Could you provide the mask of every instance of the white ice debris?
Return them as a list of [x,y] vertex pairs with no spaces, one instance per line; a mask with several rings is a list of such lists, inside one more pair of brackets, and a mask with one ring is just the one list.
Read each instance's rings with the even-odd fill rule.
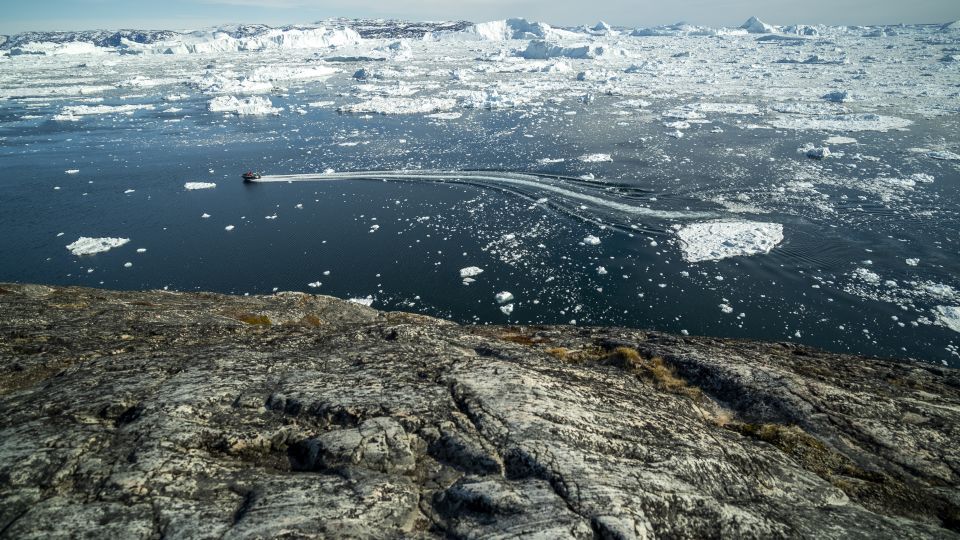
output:
[[912,120],[889,116],[883,116],[872,113],[824,115],[811,116],[801,115],[779,116],[770,121],[771,126],[783,129],[833,131],[885,131],[904,128],[912,124]]
[[554,58],[592,59],[611,54],[615,52],[609,45],[605,45],[593,43],[568,46],[559,45],[543,40],[534,40],[529,42],[528,46],[518,55],[527,59],[538,59],[542,60]]
[[936,311],[937,321],[942,325],[956,332],[960,332],[960,306],[936,306],[935,311]]
[[508,304],[500,306],[500,308],[501,312],[508,316],[511,315],[514,309],[514,304],[510,303],[512,304]]
[[587,245],[595,246],[600,244],[601,240],[597,237],[593,235],[589,235],[583,239],[583,243]]
[[907,258],[906,260],[905,258],[905,263],[909,266],[917,266],[921,260],[917,258]]
[[806,157],[813,159],[823,159],[829,157],[831,154],[829,147],[811,147],[806,150]]
[[235,226],[233,225],[229,225],[225,226],[225,228],[226,231],[231,231],[235,229]]
[[258,115],[277,114],[283,110],[282,108],[274,108],[269,98],[256,96],[244,98],[238,98],[234,96],[219,96],[214,98],[209,102],[208,107],[211,112],[220,112],[231,113],[242,116],[249,115]]
[[595,153],[593,154],[589,154],[583,155],[578,158],[580,162],[589,163],[608,162],[612,162],[613,160],[610,154],[600,153]]
[[66,174],[71,175],[76,174],[80,172],[79,169],[69,169],[65,171]]
[[186,182],[183,187],[187,190],[196,190],[209,189],[216,188],[217,184],[210,182]]
[[349,302],[369,307],[373,304],[374,300],[372,296],[368,296],[363,298],[357,297],[352,298],[348,299],[348,303]]
[[495,298],[498,304],[504,304],[513,300],[515,296],[511,292],[507,291],[503,291],[496,294]]
[[386,97],[377,96],[358,103],[345,105],[338,108],[338,112],[345,113],[401,114],[423,114],[447,111],[454,108],[457,103],[455,99],[445,98],[424,98]]
[[484,272],[484,270],[475,266],[471,266],[460,269],[459,274],[461,278],[470,278],[475,277]]
[[102,237],[79,237],[78,240],[66,246],[67,249],[76,256],[89,255],[107,251],[113,248],[121,246],[129,242],[130,238]]
[[688,262],[695,262],[724,259],[729,257],[753,255],[768,252],[784,240],[782,224],[773,223],[733,220],[716,221],[695,223],[681,227],[676,233],[679,240],[684,260]]
[[55,115],[53,119],[59,121],[73,121],[78,120],[80,116],[115,114],[129,114],[139,110],[153,110],[156,106],[148,104],[129,104],[112,106],[108,105],[77,105],[64,107],[59,114]]
[[853,144],[857,143],[857,139],[849,137],[841,136],[831,136],[824,141],[825,144],[832,145]]

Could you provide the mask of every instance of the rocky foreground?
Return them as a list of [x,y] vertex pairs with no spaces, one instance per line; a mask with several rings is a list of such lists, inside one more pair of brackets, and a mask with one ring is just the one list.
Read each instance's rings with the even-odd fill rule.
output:
[[386,313],[328,297],[291,293],[262,297],[237,297],[203,293],[135,292],[0,284],[0,538],[98,537],[125,538],[412,537],[696,537],[939,538],[960,536],[960,373],[948,369],[824,353],[788,344],[682,337],[630,329],[558,327],[469,327],[408,313]]

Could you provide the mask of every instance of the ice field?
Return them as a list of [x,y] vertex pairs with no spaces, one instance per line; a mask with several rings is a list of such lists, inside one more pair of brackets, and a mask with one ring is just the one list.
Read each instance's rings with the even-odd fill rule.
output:
[[[32,33],[0,39],[0,280],[127,288],[161,288],[260,294],[289,289],[348,298],[382,309],[411,311],[476,323],[556,323],[634,326],[683,333],[799,342],[833,350],[960,365],[960,28],[954,24],[875,27],[775,26],[751,17],[741,28],[711,28],[682,24],[651,28],[612,28],[604,23],[564,29],[516,18],[477,24],[336,20],[291,27],[237,26],[186,33],[163,31]],[[247,169],[263,173],[254,183],[240,181]]]

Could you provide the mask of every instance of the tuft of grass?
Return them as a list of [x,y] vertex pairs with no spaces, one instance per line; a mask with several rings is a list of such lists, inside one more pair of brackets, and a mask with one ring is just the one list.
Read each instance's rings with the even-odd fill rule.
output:
[[269,326],[273,324],[267,315],[247,313],[243,313],[239,315],[238,314],[237,319],[249,325]]
[[322,321],[316,315],[308,314],[300,319],[300,323],[305,326],[309,326],[316,327],[322,326]]
[[703,396],[702,391],[695,387],[690,386],[685,380],[677,376],[673,368],[660,356],[644,357],[635,349],[628,347],[617,347],[602,359],[606,363],[619,366],[641,377],[650,381],[660,389],[672,393],[686,396],[699,401]]

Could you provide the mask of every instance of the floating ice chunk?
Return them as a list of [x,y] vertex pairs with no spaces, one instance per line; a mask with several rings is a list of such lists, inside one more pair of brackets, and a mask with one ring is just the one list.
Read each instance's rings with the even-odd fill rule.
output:
[[589,154],[583,155],[579,157],[579,161],[586,163],[607,162],[612,162],[613,160],[610,154],[600,153],[595,153],[593,154]]
[[602,266],[598,266],[596,270],[597,270],[598,275],[607,275],[608,273],[607,269],[606,268]]
[[939,160],[960,160],[960,154],[944,150],[942,151],[934,151],[927,153],[928,157]]
[[78,120],[77,117],[82,116],[129,113],[139,110],[151,110],[155,109],[155,105],[145,104],[129,104],[116,106],[104,105],[83,105],[67,106],[62,109],[61,112],[53,117],[54,120],[61,121],[65,120],[70,121]]
[[308,287],[313,288],[317,288],[321,286],[323,284],[319,281],[314,281],[316,282],[312,282],[308,283]]
[[867,283],[876,284],[880,282],[880,276],[876,273],[869,270],[865,268],[857,268],[851,274],[856,278],[858,278]]
[[368,296],[364,298],[352,298],[348,299],[348,303],[349,302],[365,306],[370,307],[374,301],[373,296]]
[[201,216],[201,218],[206,219],[211,217],[211,215],[207,213],[203,213]]
[[938,323],[956,332],[960,332],[960,306],[937,306],[935,309]]
[[133,265],[133,263],[131,262],[125,262],[123,266],[126,268],[131,268]]
[[469,278],[477,276],[485,271],[477,266],[471,266],[460,269],[459,274],[461,278]]
[[496,301],[500,304],[503,304],[511,301],[514,299],[514,295],[508,291],[503,291],[496,294],[495,297]]
[[726,314],[729,314],[733,312],[733,307],[725,303],[724,304],[720,304],[719,306],[722,312]]
[[599,45],[594,43],[578,45],[567,47],[555,44],[542,40],[534,40],[529,43],[525,50],[520,52],[519,56],[528,59],[538,59],[542,60],[556,58],[593,59],[606,55],[610,55],[614,51],[609,45]]
[[907,258],[909,259],[905,259],[905,263],[909,266],[916,266],[918,265],[920,260],[917,258]]
[[839,103],[843,103],[851,101],[851,96],[849,92],[844,90],[836,90],[828,93],[822,96],[822,99],[829,102]]
[[441,112],[439,113],[428,114],[423,117],[438,120],[452,120],[459,119],[462,115],[462,113],[456,112]]
[[511,315],[514,309],[514,304],[510,303],[512,304],[508,304],[500,306],[500,308],[501,312],[508,316]]
[[830,156],[831,154],[829,147],[816,147],[807,149],[806,154],[807,157],[813,159],[823,159]]
[[421,114],[434,113],[453,109],[457,103],[455,99],[433,97],[427,98],[385,97],[377,96],[361,102],[342,106],[338,108],[338,112],[345,113],[405,114]]
[[69,169],[65,171],[66,174],[71,175],[76,174],[80,172],[79,169]]
[[768,252],[783,241],[783,228],[782,224],[733,220],[722,220],[709,222],[694,223],[682,227],[676,233],[679,240],[684,260],[694,262],[723,259],[738,256],[747,256]]
[[186,182],[183,187],[187,190],[194,190],[209,189],[216,188],[216,183],[206,182]]
[[857,143],[857,139],[849,137],[839,136],[832,136],[823,141],[827,144],[832,145],[853,144]]
[[583,239],[583,243],[587,245],[595,246],[600,244],[601,240],[597,237],[593,235],[589,235]]
[[333,101],[315,101],[317,102],[312,102],[308,103],[308,106],[313,108],[326,107],[334,105],[336,103]]
[[249,115],[256,115],[279,114],[283,109],[274,107],[269,99],[265,97],[256,96],[244,98],[238,98],[234,96],[219,96],[212,99],[209,103],[208,107],[211,112],[220,112],[231,113],[242,116]]
[[853,114],[810,116],[797,115],[777,117],[769,123],[774,127],[784,129],[834,131],[885,131],[893,129],[902,129],[912,124],[912,120],[889,116],[883,116],[871,113]]
[[233,225],[227,225],[225,228],[226,231],[231,231],[235,229],[235,226]]
[[121,246],[129,242],[130,238],[102,237],[79,237],[78,240],[66,246],[67,249],[76,256],[89,255],[107,251],[113,248]]

